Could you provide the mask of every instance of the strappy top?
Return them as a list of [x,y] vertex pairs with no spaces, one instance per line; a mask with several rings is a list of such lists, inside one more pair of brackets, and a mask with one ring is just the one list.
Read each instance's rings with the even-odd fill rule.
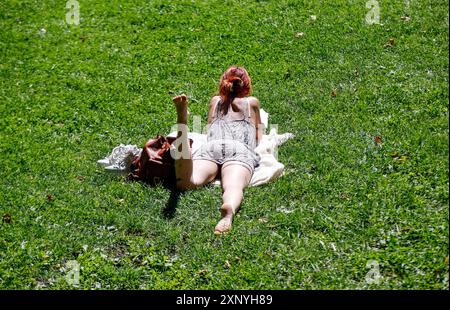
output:
[[222,104],[222,98],[217,102],[213,116],[214,117],[209,127],[207,137],[208,141],[218,140],[239,142],[247,146],[249,150],[254,150],[256,146],[256,127],[251,121],[251,109],[249,99],[247,96],[246,101],[247,109],[244,108],[244,117],[241,119],[234,119],[229,117],[230,111],[233,112],[230,104],[228,112],[226,115],[219,115],[220,108]]

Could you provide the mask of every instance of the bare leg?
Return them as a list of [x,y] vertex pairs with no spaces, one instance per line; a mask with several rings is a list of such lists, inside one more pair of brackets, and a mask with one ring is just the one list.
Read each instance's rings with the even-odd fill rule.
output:
[[232,164],[232,162],[227,162],[225,167],[223,167],[221,172],[222,174],[223,203],[220,209],[222,218],[215,227],[214,234],[221,234],[230,231],[233,217],[238,210],[243,198],[243,193],[244,189],[249,183],[251,178],[251,174],[249,170],[240,164]]
[[[177,140],[182,139],[178,150],[180,153],[184,153],[182,148],[186,147],[189,148],[187,157],[180,156],[182,157],[175,160],[176,186],[181,189],[191,189],[203,185],[212,181],[217,174],[218,170],[217,164],[213,162],[205,160],[197,160],[193,161],[187,135],[187,128],[188,114],[187,109],[188,103],[186,95],[181,95],[175,97],[172,99],[176,107],[177,113],[177,121],[178,127]],[[183,130],[186,133],[182,134]]]

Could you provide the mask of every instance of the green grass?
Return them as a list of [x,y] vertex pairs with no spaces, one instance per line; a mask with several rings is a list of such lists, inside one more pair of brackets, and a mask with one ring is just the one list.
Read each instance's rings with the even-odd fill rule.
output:
[[[29,1],[7,0],[0,2],[0,196],[0,289],[71,289],[65,279],[68,261],[75,260],[81,265],[79,289],[449,289],[448,164],[448,1],[402,1],[380,1],[381,25],[367,25],[365,1],[159,1],[80,1],[80,26],[65,24],[65,1]],[[279,160],[286,165],[286,174],[275,182],[248,190],[231,233],[219,238],[211,233],[220,216],[221,188],[212,186],[180,194],[175,210],[168,189],[127,182],[124,177],[107,173],[95,164],[121,142],[140,145],[157,133],[168,134],[176,116],[170,97],[185,92],[190,98],[190,115],[201,115],[205,124],[209,98],[215,93],[220,75],[231,64],[245,65],[253,80],[254,92],[281,132],[293,132],[297,137],[279,148]],[[377,285],[365,282],[368,261],[377,260],[382,278]],[[376,135],[383,137],[381,146],[373,142]],[[395,41],[393,47],[384,46],[392,37]],[[400,19],[405,15],[412,17],[409,21]]]

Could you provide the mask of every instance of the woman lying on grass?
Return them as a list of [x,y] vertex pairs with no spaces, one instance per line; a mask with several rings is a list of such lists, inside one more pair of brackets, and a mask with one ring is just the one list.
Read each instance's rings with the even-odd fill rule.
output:
[[[214,180],[219,173],[223,191],[223,202],[220,210],[222,218],[215,227],[214,234],[221,234],[230,231],[233,217],[238,210],[242,200],[244,188],[249,184],[255,168],[258,164],[259,158],[254,149],[262,137],[262,129],[260,117],[260,104],[257,98],[251,96],[251,80],[246,70],[242,67],[231,66],[221,77],[219,87],[219,95],[211,98],[209,106],[208,120],[207,143],[192,157],[190,148],[187,153],[188,155],[175,160],[176,184],[179,189],[191,189],[202,186]],[[188,115],[187,108],[188,104],[186,95],[181,95],[173,98],[177,112],[178,133],[177,138],[181,147],[178,151],[185,154],[182,148],[189,147],[186,131],[187,127]]]

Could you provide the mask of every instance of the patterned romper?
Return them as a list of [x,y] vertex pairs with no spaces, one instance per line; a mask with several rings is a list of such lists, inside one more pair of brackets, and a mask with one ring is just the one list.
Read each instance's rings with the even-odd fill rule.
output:
[[256,130],[255,126],[251,121],[251,111],[248,98],[246,98],[247,112],[242,119],[237,120],[229,118],[232,110],[230,104],[229,111],[226,115],[219,116],[220,106],[222,103],[222,97],[216,105],[212,121],[208,128],[207,135],[207,143],[203,144],[201,148],[193,155],[193,159],[202,159],[212,161],[220,165],[230,161],[236,161],[240,164],[248,169],[253,174],[255,167],[259,164],[260,156],[254,152],[256,145]]

